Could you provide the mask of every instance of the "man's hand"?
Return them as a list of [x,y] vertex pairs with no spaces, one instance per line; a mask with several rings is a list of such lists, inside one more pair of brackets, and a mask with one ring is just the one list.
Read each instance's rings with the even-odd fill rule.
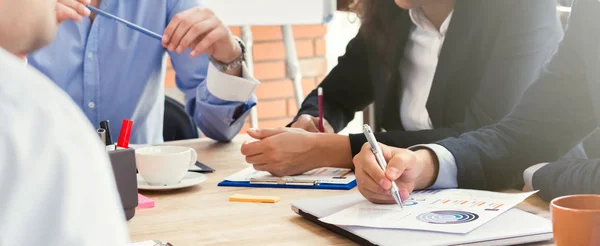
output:
[[241,48],[230,31],[211,10],[195,7],[175,15],[164,31],[162,43],[165,48],[172,52],[175,51],[180,54],[184,52],[188,48],[192,50],[190,56],[195,57],[202,53],[206,53],[221,62],[228,63],[234,60],[242,54]]
[[[296,122],[294,122],[291,126],[292,128],[296,128],[303,129],[309,132],[319,133],[318,126],[319,118],[310,115],[304,114],[300,116],[299,116]],[[334,133],[334,130],[331,125],[330,125],[326,119],[323,119],[323,122],[325,133]]]
[[432,185],[437,177],[437,166],[436,159],[429,150],[420,150],[415,152],[405,149],[389,147],[381,144],[382,153],[388,163],[385,172],[381,170],[372,152],[369,144],[365,143],[360,153],[354,157],[355,173],[360,193],[368,200],[374,203],[393,203],[395,202],[390,193],[391,182],[395,182],[399,189],[402,200],[408,199],[411,192],[416,189],[424,189]]
[[255,169],[261,171],[267,171],[276,176],[285,176],[301,174],[317,167],[320,155],[315,153],[318,152],[316,135],[300,129],[288,128],[279,128],[275,129],[265,129],[249,130],[248,134],[259,141],[243,145],[241,150],[243,155],[245,155],[248,163],[253,164]]
[[91,13],[89,9],[85,6],[90,4],[91,0],[58,0],[56,4],[56,11],[57,23],[61,23],[66,20],[70,19],[76,21],[81,21],[84,17],[88,17]]

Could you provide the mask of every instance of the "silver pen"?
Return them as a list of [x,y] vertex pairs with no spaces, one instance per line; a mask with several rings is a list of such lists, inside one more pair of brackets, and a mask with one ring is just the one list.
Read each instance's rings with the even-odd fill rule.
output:
[[[370,126],[365,124],[363,128],[365,137],[370,145],[373,153],[381,169],[385,172],[387,167],[387,163],[383,155],[380,147],[376,139]],[[399,206],[403,209],[403,204],[400,196],[398,188],[395,182],[393,180],[391,183],[391,193],[394,199]]]
[[106,130],[102,128],[98,128],[100,129],[97,129],[97,133],[99,136],[103,144],[106,142]]

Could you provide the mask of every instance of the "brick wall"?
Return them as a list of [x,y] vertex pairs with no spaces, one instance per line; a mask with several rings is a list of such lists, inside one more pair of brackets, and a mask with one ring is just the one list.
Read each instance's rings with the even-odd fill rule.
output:
[[[293,88],[291,80],[287,78],[284,47],[282,40],[281,28],[277,26],[252,27],[254,43],[253,51],[254,61],[254,76],[262,83],[257,89],[259,127],[264,128],[281,127],[290,122],[297,111],[297,107],[293,94]],[[325,25],[293,26],[294,35],[296,39],[296,46],[303,76],[303,91],[305,96],[320,83],[327,71],[325,36],[327,30]],[[166,76],[165,86],[168,90],[175,87],[173,70],[169,65]],[[231,31],[235,36],[240,36],[240,27],[230,27]],[[249,128],[249,118],[242,132]]]

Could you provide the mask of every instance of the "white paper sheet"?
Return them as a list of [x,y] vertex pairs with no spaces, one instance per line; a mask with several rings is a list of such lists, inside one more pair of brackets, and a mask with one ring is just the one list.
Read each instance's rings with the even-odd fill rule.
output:
[[266,179],[275,179],[280,178],[286,180],[316,181],[320,183],[335,184],[347,184],[355,180],[354,174],[350,169],[336,168],[321,168],[312,170],[301,175],[294,176],[278,177],[274,176],[267,172],[263,171],[259,171],[255,170],[252,166],[240,171],[226,178],[225,180],[241,182],[248,181],[253,178]]
[[537,191],[511,194],[485,191],[458,189],[447,189],[445,190],[431,190],[414,192],[409,199],[404,202],[404,210],[395,204],[391,205],[376,205],[366,201],[321,219],[324,223],[347,226],[358,226],[379,228],[419,230],[465,234],[486,223],[518,204]]

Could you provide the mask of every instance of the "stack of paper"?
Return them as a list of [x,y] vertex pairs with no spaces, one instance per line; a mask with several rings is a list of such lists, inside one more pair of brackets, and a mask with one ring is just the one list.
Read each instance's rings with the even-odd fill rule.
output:
[[347,226],[358,226],[380,228],[403,229],[433,231],[465,234],[486,223],[518,204],[535,192],[511,194],[475,190],[455,189],[445,190],[426,190],[412,193],[410,198],[404,202],[404,210],[395,204],[391,205],[378,205],[365,201],[321,219],[324,223]]

